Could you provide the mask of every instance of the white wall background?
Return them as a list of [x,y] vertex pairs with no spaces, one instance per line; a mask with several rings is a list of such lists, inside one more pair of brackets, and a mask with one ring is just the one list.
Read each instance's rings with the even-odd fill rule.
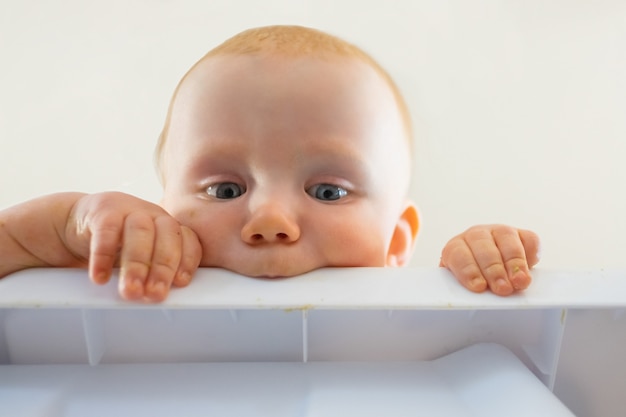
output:
[[281,23],[311,25],[353,41],[374,55],[395,77],[410,105],[418,134],[413,195],[422,209],[423,224],[413,265],[437,265],[441,246],[453,235],[478,222],[504,222],[535,230],[543,237],[543,267],[626,266],[626,196],[626,3],[621,0],[584,1],[580,0],[477,0],[331,1],[327,0],[211,1],[136,0],[90,1],[1,0],[0,9],[0,209],[38,195],[62,190],[99,191],[117,189],[156,201],[161,193],[152,165],[152,149],[163,122],[170,96],[181,75],[206,51],[233,34],[253,26]]
[[[233,34],[253,26],[282,23],[313,26],[334,33],[363,47],[381,62],[396,79],[410,104],[418,135],[413,196],[422,209],[423,225],[413,265],[437,265],[441,247],[451,236],[478,222],[504,222],[536,230],[543,238],[543,268],[626,267],[626,3],[622,0],[447,0],[349,0],[264,0],[185,0],[31,1],[0,0],[0,208],[46,193],[65,190],[96,191],[119,189],[157,202],[160,192],[152,164],[152,149],[160,131],[172,91],[183,73],[206,51]],[[563,362],[579,374],[556,386],[559,393],[585,415],[602,415],[586,409],[572,385],[584,382],[587,368],[576,364],[578,353]],[[584,330],[578,339],[588,339]]]

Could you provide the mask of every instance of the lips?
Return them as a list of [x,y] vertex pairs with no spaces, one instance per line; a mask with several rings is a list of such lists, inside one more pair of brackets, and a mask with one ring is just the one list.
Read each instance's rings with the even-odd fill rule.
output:
[[262,275],[256,276],[256,278],[263,279],[274,280],[281,279],[290,278],[290,276],[276,275],[269,275],[265,274],[267,275]]

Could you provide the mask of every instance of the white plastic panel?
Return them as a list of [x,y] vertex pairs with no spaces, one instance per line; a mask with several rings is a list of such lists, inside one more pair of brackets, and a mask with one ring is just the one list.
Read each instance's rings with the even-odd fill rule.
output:
[[190,286],[172,291],[167,301],[161,304],[149,306],[123,302],[117,295],[117,281],[115,277],[106,286],[96,286],[89,281],[84,270],[60,269],[36,269],[21,271],[0,280],[0,308],[16,307],[35,308],[45,307],[130,308],[205,309],[326,309],[509,309],[571,307],[582,308],[626,307],[626,270],[612,270],[555,271],[538,269],[533,271],[534,283],[526,292],[507,297],[499,297],[489,293],[473,294],[462,288],[446,270],[439,268],[350,268],[317,270],[295,278],[271,280],[255,279],[238,275],[224,270],[207,268],[199,270]]
[[612,416],[617,417],[626,415],[626,361],[624,357],[626,350],[626,318],[623,313],[624,309],[577,309],[569,311],[556,376],[554,393],[580,416]]
[[[621,416],[626,401],[619,388],[626,375],[626,365],[616,357],[626,349],[626,339],[614,333],[626,334],[626,271],[534,271],[534,285],[523,293],[504,298],[489,294],[472,294],[460,287],[447,271],[438,268],[410,269],[353,268],[320,270],[297,278],[278,280],[257,280],[220,270],[202,269],[188,288],[173,290],[167,301],[161,304],[126,303],[117,296],[116,279],[104,286],[93,285],[82,270],[52,269],[23,271],[0,280],[0,365],[0,379],[7,383],[8,371],[28,364],[44,370],[49,363],[61,366],[53,369],[73,369],[71,364],[82,364],[77,368],[118,369],[110,365],[145,364],[160,369],[156,364],[200,363],[204,366],[245,362],[271,367],[279,362],[315,366],[329,361],[338,367],[356,361],[392,369],[395,363],[428,364],[449,353],[486,343],[495,343],[511,351],[541,384],[554,391],[579,415]],[[47,404],[50,392],[38,384],[27,385],[15,398],[29,390]],[[300,395],[308,401],[337,391],[315,390]],[[7,395],[10,383],[0,390],[0,395]],[[599,372],[588,372],[593,365]]]
[[[257,416],[287,417],[404,416],[427,415],[431,417],[492,416],[531,416],[572,417],[571,413],[508,351],[500,346],[487,344],[474,346],[436,360],[425,362],[262,363],[165,364],[81,366],[77,365],[5,366],[0,375],[0,415],[44,417],[90,417],[125,415],[159,417],[182,415],[186,417],[216,415],[224,417]],[[522,391],[525,401],[518,401]]]

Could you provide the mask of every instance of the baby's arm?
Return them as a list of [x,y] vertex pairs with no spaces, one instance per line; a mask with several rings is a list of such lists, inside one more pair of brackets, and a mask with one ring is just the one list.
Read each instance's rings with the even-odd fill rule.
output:
[[63,193],[38,198],[0,211],[0,278],[16,271],[32,267],[59,266],[76,267],[86,265],[86,258],[77,253],[70,250],[64,240],[66,222],[70,211],[75,203],[82,195],[78,193]]
[[527,289],[531,281],[529,269],[539,262],[539,237],[533,232],[502,225],[483,225],[472,227],[449,241],[443,249],[440,266],[448,268],[456,277],[462,285],[474,292],[482,292],[489,288],[494,293],[500,295],[508,295],[517,290]]
[[166,297],[171,285],[180,286],[188,284],[200,261],[201,249],[197,236],[189,229],[181,225],[159,206],[126,194],[113,192],[89,195],[74,193],[65,193],[46,196],[0,211],[0,277],[19,270],[31,267],[88,267],[91,279],[98,284],[106,283],[110,278],[113,267],[119,264],[120,269],[119,293],[125,298],[135,300],[146,298],[153,301],[161,301]]

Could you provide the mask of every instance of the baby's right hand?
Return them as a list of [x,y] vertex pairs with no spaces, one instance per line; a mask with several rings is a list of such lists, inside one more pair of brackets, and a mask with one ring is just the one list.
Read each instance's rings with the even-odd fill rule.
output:
[[119,293],[122,297],[129,300],[163,301],[167,296],[171,286],[186,286],[199,265],[202,249],[196,234],[189,228],[181,225],[160,206],[127,194],[115,192],[85,195],[76,202],[69,216],[66,227],[66,237],[68,246],[89,259],[89,276],[95,283],[103,284],[109,281],[113,267],[120,265]]

